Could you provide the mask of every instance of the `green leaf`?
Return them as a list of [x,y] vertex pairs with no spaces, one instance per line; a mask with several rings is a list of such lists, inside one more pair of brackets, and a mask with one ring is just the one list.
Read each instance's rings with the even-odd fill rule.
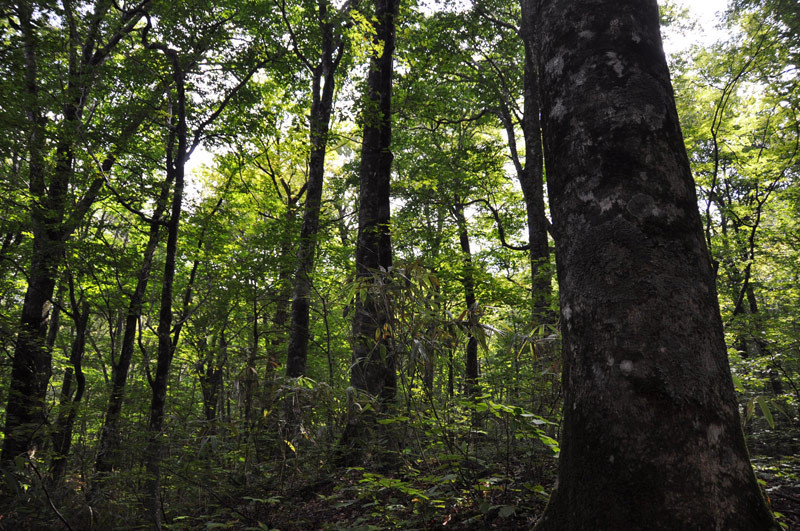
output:
[[744,420],[745,424],[752,416],[754,411],[755,405],[755,399],[751,399],[747,404],[745,407],[745,411]]
[[379,424],[386,425],[394,423],[402,422],[406,422],[410,420],[410,417],[406,416],[396,416],[391,418],[381,419],[376,422]]
[[507,505],[502,507],[499,511],[499,517],[502,518],[507,518],[511,516],[516,513],[515,512],[516,508],[513,506]]
[[756,400],[758,401],[759,406],[771,429],[775,429],[775,424],[773,416],[770,410],[769,405],[766,400],[763,396],[759,396]]

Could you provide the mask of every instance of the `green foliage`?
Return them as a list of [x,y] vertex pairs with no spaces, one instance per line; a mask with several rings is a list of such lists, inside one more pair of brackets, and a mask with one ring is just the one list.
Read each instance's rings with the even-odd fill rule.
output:
[[792,30],[782,19],[788,13],[779,9],[776,2],[735,2],[727,20],[731,35],[728,40],[703,49],[694,49],[682,62],[682,71],[674,78],[685,140],[697,183],[707,240],[717,267],[717,285],[735,382],[742,403],[742,419],[753,452],[780,453],[788,451],[798,424],[798,371],[800,359],[798,328],[785,318],[787,309],[796,306],[799,294],[796,281],[798,258],[797,174],[798,162],[797,76],[791,73],[794,50],[787,40]]
[[[501,246],[497,214],[508,242],[526,242],[525,205],[511,165],[508,133],[499,117],[505,104],[516,128],[523,105],[518,3],[477,1],[470,8],[401,6],[394,94],[392,236],[394,267],[354,280],[353,254],[357,237],[359,123],[354,111],[367,55],[381,53],[368,6],[341,12],[325,1],[292,0],[284,2],[152,2],[153,38],[180,50],[187,78],[190,129],[195,130],[226,104],[202,137],[214,154],[193,171],[181,228],[173,311],[181,336],[173,354],[164,431],[163,494],[167,527],[177,529],[287,529],[529,528],[543,508],[557,462],[561,399],[560,331],[558,322],[530,322],[530,264],[527,253]],[[69,39],[65,6],[42,6],[37,24],[40,92],[45,135],[42,155],[49,172],[56,166],[59,139],[69,138],[74,151],[65,215],[85,194],[106,155],[116,156],[106,184],[66,245],[54,302],[65,309],[53,331],[50,424],[54,422],[76,327],[69,314],[69,278],[92,309],[83,366],[87,391],[76,417],[66,480],[51,487],[46,473],[53,454],[49,425],[39,452],[4,477],[2,525],[45,528],[60,525],[50,501],[76,529],[146,526],[141,503],[164,245],[157,249],[142,310],[120,423],[122,453],[109,477],[96,477],[93,468],[128,307],[160,193],[170,190],[163,167],[171,136],[169,63],[141,44],[141,23],[98,68],[77,138],[62,123],[69,54],[78,50]],[[716,264],[722,314],[743,421],[754,455],[796,454],[800,383],[800,332],[795,315],[800,303],[800,196],[798,182],[798,110],[796,15],[781,2],[740,0],[730,14],[731,39],[673,60],[673,73],[687,150],[695,174],[708,244]],[[7,383],[36,228],[30,213],[40,199],[30,188],[29,99],[22,91],[25,64],[14,14],[0,19],[0,89],[6,98],[0,116],[0,376]],[[316,263],[312,279],[309,358],[305,377],[283,378],[297,247],[308,175],[311,71],[295,51],[315,65],[322,26],[330,22],[346,42],[329,144]],[[397,402],[384,404],[349,388],[353,301],[367,292],[390,310],[391,320],[379,333],[391,343],[398,370]],[[353,419],[374,417],[358,467],[341,467],[343,434]],[[795,462],[758,459],[759,473],[773,481],[796,481]],[[479,389],[467,397],[464,358],[471,337],[479,344]],[[674,3],[667,3],[661,14],[674,29],[692,29]],[[264,67],[229,100],[225,96],[261,62]],[[91,18],[75,17],[76,31],[85,38]],[[477,304],[465,304],[469,276]],[[0,408],[6,404],[8,385],[0,385]],[[101,25],[103,32],[116,29],[113,16]],[[125,137],[126,126],[138,119],[138,130]],[[464,234],[471,245],[468,261],[461,238]]]

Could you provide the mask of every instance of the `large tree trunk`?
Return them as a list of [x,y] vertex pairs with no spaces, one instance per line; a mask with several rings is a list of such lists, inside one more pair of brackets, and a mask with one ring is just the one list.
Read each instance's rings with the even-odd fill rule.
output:
[[320,62],[313,71],[312,88],[312,104],[310,116],[310,154],[305,206],[297,254],[297,260],[293,285],[289,344],[287,356],[286,375],[290,377],[298,377],[305,374],[309,339],[309,321],[311,282],[311,275],[313,271],[324,178],[324,169],[328,135],[335,88],[335,72],[342,54],[341,42],[337,45],[334,41],[333,28],[329,19],[327,0],[320,0],[318,14],[323,35],[322,40]]
[[659,31],[656,0],[551,0],[543,2],[540,14],[540,64],[544,145],[556,245],[564,345],[564,411],[558,485],[537,529],[640,529],[663,530],[690,529],[760,530],[777,529],[753,475],[741,429],[722,330],[711,262],[704,240],[689,163],[685,151]]
[[399,7],[399,0],[375,0],[376,31],[375,40],[383,43],[382,55],[371,59],[365,100],[363,137],[360,166],[359,211],[359,226],[356,253],[356,278],[368,285],[364,296],[357,299],[353,327],[354,346],[351,382],[354,387],[387,401],[394,398],[396,386],[396,367],[391,345],[391,331],[387,328],[391,317],[386,295],[377,285],[369,286],[380,279],[381,271],[387,273],[392,264],[392,252],[390,232],[390,179],[393,156],[391,152],[391,103],[393,68],[393,55],[395,44],[395,20]]

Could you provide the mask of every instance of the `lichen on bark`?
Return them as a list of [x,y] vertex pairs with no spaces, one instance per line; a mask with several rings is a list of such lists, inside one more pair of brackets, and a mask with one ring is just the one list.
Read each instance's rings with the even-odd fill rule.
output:
[[565,399],[558,485],[537,529],[777,529],[752,472],[739,422],[709,256],[703,237],[694,189],[660,37],[656,0],[552,0],[542,2],[539,23],[543,134],[562,312]]

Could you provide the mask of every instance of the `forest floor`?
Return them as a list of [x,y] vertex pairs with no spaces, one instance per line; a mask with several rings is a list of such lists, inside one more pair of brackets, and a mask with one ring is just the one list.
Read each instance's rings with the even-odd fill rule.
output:
[[758,479],[764,482],[762,484],[772,508],[784,529],[793,530],[800,530],[800,455],[782,457],[778,459],[772,458],[754,458],[753,461]]
[[[478,529],[531,529],[546,505],[545,494],[522,493],[518,488],[502,488],[488,489],[475,496],[465,496],[457,502],[452,496],[445,504],[423,499],[411,493],[403,493],[400,483],[382,488],[365,488],[362,480],[350,471],[342,475],[303,485],[298,485],[270,507],[263,506],[258,518],[271,529],[286,531],[327,530],[369,531],[387,529],[433,529],[440,528],[465,530]],[[783,529],[800,531],[800,455],[777,458],[757,458],[753,460],[758,478]]]
[[[255,511],[251,505],[246,512],[266,529],[286,531],[330,530],[367,531],[393,529],[530,529],[544,509],[547,499],[544,489],[528,489],[520,481],[479,481],[476,489],[456,489],[454,483],[426,489],[417,482],[406,482],[400,479],[381,476],[377,479],[357,469],[348,469],[339,474],[296,485],[268,505],[262,505]],[[419,486],[418,491],[412,484]]]

